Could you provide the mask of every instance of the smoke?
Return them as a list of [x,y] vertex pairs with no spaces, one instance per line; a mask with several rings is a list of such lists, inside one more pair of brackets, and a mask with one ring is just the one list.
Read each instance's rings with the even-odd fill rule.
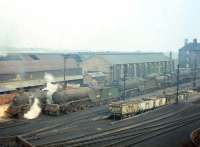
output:
[[47,90],[47,103],[50,104],[52,103],[52,96],[55,91],[57,91],[58,87],[58,84],[53,84],[51,83],[55,81],[55,78],[53,77],[54,76],[48,73],[45,73],[45,76],[44,77],[47,83],[45,88],[42,90]]
[[7,118],[6,112],[7,108],[8,110],[9,104],[5,105],[1,105],[0,108],[0,119],[3,118]]
[[41,112],[40,103],[38,98],[36,98],[35,97],[34,102],[30,109],[27,113],[24,114],[24,118],[30,119],[34,119],[38,117],[39,116]]

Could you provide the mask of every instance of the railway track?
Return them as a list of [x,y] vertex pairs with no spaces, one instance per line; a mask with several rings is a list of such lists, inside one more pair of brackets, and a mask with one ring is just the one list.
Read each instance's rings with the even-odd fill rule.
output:
[[64,115],[60,117],[56,117],[56,119],[53,117],[48,117],[43,119],[35,120],[16,120],[18,121],[13,120],[10,122],[0,124],[1,125],[0,132],[0,136],[8,137],[13,136],[21,135],[25,135],[29,136],[34,135],[37,133],[46,132],[50,131],[54,129],[62,128],[63,126],[72,124],[78,122],[80,122],[86,119],[91,118],[97,115],[99,115],[106,112],[104,108],[105,107],[101,107],[103,108],[93,109],[90,111],[84,112],[80,114],[76,113],[76,115],[71,115],[68,117],[64,116]]
[[[106,141],[109,141],[107,145],[104,146],[119,146],[123,143],[129,143],[126,145],[128,145],[135,139],[139,139],[137,138],[145,136],[147,134],[151,134],[153,135],[149,136],[147,135],[149,137],[145,139],[148,139],[155,136],[156,135],[158,135],[162,133],[164,133],[167,131],[173,130],[188,124],[193,122],[194,121],[199,119],[200,118],[200,114],[199,113],[190,117],[179,119],[178,119],[171,121],[166,121],[159,124],[155,124],[147,127],[143,127],[139,129],[131,129],[125,132],[123,132],[119,133],[119,135],[114,137],[110,137],[112,138]],[[138,140],[134,142],[134,143],[138,143]],[[146,141],[143,139],[139,141]],[[151,133],[156,133],[156,134],[153,134]],[[157,134],[157,133],[160,132],[159,134]],[[104,143],[105,145],[105,140]],[[111,142],[113,143],[110,143]]]
[[[104,114],[105,112],[101,110],[94,111],[90,113],[83,113],[86,114],[80,118],[75,117],[73,120],[67,120],[68,124],[62,124],[61,126],[53,125],[45,128],[41,128],[31,132],[22,134],[17,136],[18,142],[22,142],[30,147],[48,147],[71,146],[118,146],[133,145],[149,139],[155,136],[169,132],[192,123],[193,122],[200,119],[200,113],[196,113],[200,106],[197,105],[190,104],[186,106],[178,105],[179,106],[172,105],[155,110],[145,113],[140,116],[134,118],[130,118],[130,120],[122,120],[118,123],[111,123],[109,127],[103,129],[103,130],[90,133],[90,129],[93,127],[91,123],[96,124],[97,122],[92,120],[92,117],[95,116],[95,113]],[[86,128],[87,132],[83,133],[79,131],[75,132],[76,133],[75,138],[72,134],[72,137],[66,137],[66,135],[70,135],[73,129],[77,129],[77,124],[82,124],[86,124],[91,128]],[[94,112],[94,115],[90,114]],[[175,108],[180,107],[177,109]]]
[[[159,117],[152,119],[147,120],[146,122],[134,124],[125,124],[124,126],[120,125],[112,126],[111,129],[107,129],[107,130],[96,133],[85,135],[81,135],[75,138],[72,138],[67,140],[65,139],[58,141],[52,142],[54,141],[44,144],[46,143],[39,143],[36,145],[41,147],[44,146],[52,147],[50,146],[70,146],[75,144],[79,145],[83,145],[89,143],[89,142],[93,142],[96,144],[98,140],[104,138],[108,138],[111,136],[116,136],[121,135],[128,130],[133,129],[138,129],[142,127],[146,126],[146,127],[151,124],[154,126],[153,124],[159,124],[160,122],[170,118],[170,117],[175,116],[182,112],[183,113],[189,109],[189,108],[185,109],[184,109],[179,112],[169,112],[168,114],[159,116]],[[30,142],[32,142],[32,140],[27,140]],[[103,139],[102,141],[104,141]]]
[[0,130],[3,129],[14,127],[27,124],[30,122],[19,120],[21,121],[11,120],[7,121],[9,122],[0,123]]
[[70,126],[72,126],[78,123],[85,123],[83,122],[91,118],[93,116],[88,115],[88,116],[83,117],[71,120],[65,121],[56,125],[44,128],[31,132],[21,135],[21,137],[24,137],[25,136],[27,140],[37,140],[37,138],[41,139],[47,137],[47,133],[49,138],[51,136],[56,136],[55,132],[59,132],[59,134],[63,134],[67,132]]

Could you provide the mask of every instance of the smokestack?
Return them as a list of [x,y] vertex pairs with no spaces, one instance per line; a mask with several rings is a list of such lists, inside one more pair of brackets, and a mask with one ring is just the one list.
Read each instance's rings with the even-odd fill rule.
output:
[[188,43],[188,39],[186,38],[184,42],[185,43],[185,47]]
[[195,38],[194,37],[193,42],[196,46],[197,44],[197,39]]

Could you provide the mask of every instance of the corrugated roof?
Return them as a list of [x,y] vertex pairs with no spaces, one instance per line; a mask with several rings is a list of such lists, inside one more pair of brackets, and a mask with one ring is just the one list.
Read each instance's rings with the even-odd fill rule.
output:
[[152,62],[169,61],[169,58],[162,53],[117,53],[113,54],[99,54],[95,56],[103,58],[107,61],[112,64],[119,64],[136,63]]
[[[56,70],[62,70],[64,65],[64,59],[62,54],[18,54],[12,55],[12,54],[10,55],[5,56],[7,57],[1,58],[4,60],[0,60],[0,74],[18,73],[31,72],[41,71]],[[70,58],[71,59],[66,59],[66,68],[78,68],[77,63],[76,61]],[[21,60],[13,60],[16,58],[17,59],[18,56]],[[15,58],[10,58],[14,56]]]
[[86,60],[91,57],[95,55],[95,53],[93,52],[80,52],[79,55],[82,61]]

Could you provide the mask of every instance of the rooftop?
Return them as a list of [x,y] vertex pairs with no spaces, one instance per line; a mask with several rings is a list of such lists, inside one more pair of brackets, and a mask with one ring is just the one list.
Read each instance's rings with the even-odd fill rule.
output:
[[200,52],[200,43],[197,42],[197,39],[193,39],[193,42],[188,43],[188,41],[186,38],[184,46],[178,50],[189,50],[187,49],[194,50],[199,50]]
[[168,61],[170,60],[170,58],[166,56],[162,53],[106,53],[102,54],[96,54],[95,56],[102,58],[103,58],[107,61],[112,64],[119,64],[136,63],[153,62]]
[[[0,74],[16,73],[33,72],[38,71],[57,70],[62,70],[64,65],[64,59],[63,54],[37,53],[31,54],[33,53],[20,53],[18,54],[8,54],[4,56],[0,56],[0,65],[1,71],[0,69]],[[68,56],[69,58],[68,57],[66,68],[78,68],[77,61],[76,63],[76,58],[71,57],[73,56]]]

